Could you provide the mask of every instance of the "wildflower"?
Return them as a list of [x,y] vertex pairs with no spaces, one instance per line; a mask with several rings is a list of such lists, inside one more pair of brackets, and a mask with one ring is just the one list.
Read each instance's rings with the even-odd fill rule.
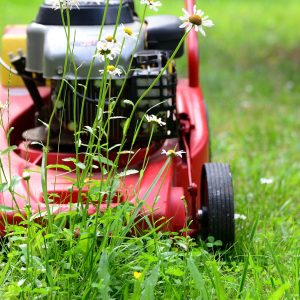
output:
[[137,33],[134,33],[132,29],[129,27],[123,25],[125,24],[121,24],[121,28],[123,32],[125,38],[126,37],[127,37],[135,39],[137,37]]
[[102,40],[97,43],[97,52],[95,56],[99,58],[100,61],[105,61],[105,58],[112,60],[118,55],[120,51],[120,47],[119,46],[114,40],[110,41],[106,40]]
[[194,5],[193,12],[194,13],[190,15],[185,9],[182,9],[184,15],[179,18],[184,22],[183,24],[178,27],[183,28],[187,28],[187,30],[193,29],[194,27],[196,32],[200,31],[204,37],[206,34],[203,27],[210,27],[214,26],[213,21],[209,19],[209,17],[208,16],[204,16],[204,13],[201,9],[197,10],[196,5]]
[[77,142],[76,142],[78,147],[81,147],[82,145],[82,140],[79,138]]
[[[73,6],[79,9],[79,1],[77,0],[54,0],[48,2],[51,2],[53,5],[53,7],[56,11],[56,9],[60,9],[61,6],[62,8],[63,9],[67,9],[67,8],[71,10],[73,7]],[[46,0],[46,5],[47,3],[47,2]]]
[[[110,74],[108,75],[115,76],[121,76],[122,72],[122,70],[121,69],[116,67],[112,65],[108,65],[106,69],[108,70],[106,71]],[[104,71],[102,70],[99,72],[103,73]]]
[[148,122],[153,124],[157,124],[161,126],[162,126],[167,124],[160,119],[162,118],[159,118],[154,115],[149,116],[149,115],[146,114],[145,117]]
[[273,183],[273,178],[260,178],[260,183],[263,184],[268,185]]
[[182,150],[178,151],[176,151],[172,149],[167,150],[163,149],[161,153],[162,154],[164,154],[169,157],[175,157],[177,156],[182,158],[182,154],[183,154],[186,152]]
[[26,181],[28,181],[30,178],[30,173],[26,171],[25,170],[22,174],[22,178]]
[[241,220],[246,220],[247,218],[244,214],[240,214],[236,213],[235,215],[234,213],[234,219],[236,220],[240,219]]
[[162,5],[160,1],[152,0],[141,0],[141,4],[145,4],[145,5],[149,6],[150,9],[154,11],[157,11],[158,10],[158,6],[159,7]]
[[116,43],[116,39],[112,36],[114,35],[109,35],[107,36],[106,36],[105,40],[108,42],[112,42]]
[[142,275],[142,273],[140,272],[135,271],[134,273],[133,271],[133,274],[134,278],[138,280]]

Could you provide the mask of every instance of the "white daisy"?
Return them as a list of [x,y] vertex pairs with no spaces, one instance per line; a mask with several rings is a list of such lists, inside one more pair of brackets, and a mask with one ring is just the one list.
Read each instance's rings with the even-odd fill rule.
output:
[[114,40],[110,41],[109,41],[105,39],[98,42],[96,47],[97,49],[95,56],[99,58],[100,61],[105,61],[105,57],[106,58],[110,60],[114,60],[119,53],[120,51],[120,47]]
[[163,149],[161,153],[162,154],[164,154],[169,157],[175,157],[177,156],[182,158],[182,154],[186,153],[186,152],[182,150],[176,151],[172,149],[167,150]]
[[[121,69],[116,67],[112,65],[108,65],[106,69],[107,69],[108,74],[112,76],[121,76],[122,72],[122,70]],[[104,71],[102,70],[99,72],[103,73]]]
[[208,16],[204,16],[204,12],[201,9],[197,10],[196,5],[194,5],[193,12],[193,14],[189,14],[184,8],[182,10],[184,14],[184,15],[179,18],[184,22],[183,24],[178,27],[183,28],[187,28],[187,30],[189,30],[194,27],[196,32],[200,31],[204,37],[206,34],[203,27],[210,27],[214,26],[214,24],[212,20],[210,20]]
[[236,220],[240,219],[241,220],[246,220],[247,218],[244,214],[240,214],[236,213],[235,215],[234,213],[234,219]]
[[62,8],[63,9],[67,9],[67,8],[71,10],[74,6],[75,7],[79,9],[79,1],[77,0],[57,0],[53,1],[53,8],[56,9],[60,9],[61,6]]
[[141,4],[145,4],[145,5],[149,6],[150,9],[154,11],[157,11],[158,10],[158,6],[159,7],[162,5],[160,1],[152,0],[141,0]]
[[30,173],[27,171],[23,171],[22,176],[22,178],[26,181],[28,181],[30,178]]
[[271,178],[260,178],[260,183],[263,184],[267,185],[272,184],[274,180]]
[[148,122],[153,124],[157,124],[161,126],[163,126],[167,124],[160,119],[162,118],[159,118],[154,115],[147,115],[146,113],[145,117]]
[[131,38],[136,39],[137,35],[137,33],[133,32],[133,30],[129,27],[123,25],[125,24],[121,24],[120,26],[123,33],[124,37],[128,37]]

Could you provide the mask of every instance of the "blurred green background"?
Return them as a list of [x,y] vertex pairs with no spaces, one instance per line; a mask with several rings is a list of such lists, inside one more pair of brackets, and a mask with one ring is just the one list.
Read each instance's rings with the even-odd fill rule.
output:
[[[300,43],[300,0],[208,0],[196,2],[214,20],[215,26],[207,31],[207,37],[199,36],[201,52],[201,83],[209,109],[211,132],[213,161],[228,161],[232,168],[235,192],[236,212],[247,215],[247,219],[243,224],[237,223],[237,253],[243,255],[251,250],[253,254],[258,257],[267,253],[266,240],[276,248],[276,255],[281,267],[280,274],[294,285],[293,276],[299,279],[299,268],[293,267],[293,275],[289,273],[295,258],[298,262],[300,243],[300,220],[299,216],[300,206]],[[1,15],[0,30],[8,23],[27,23],[34,19],[40,0],[23,1],[11,0],[0,0]],[[183,1],[175,0],[162,0],[163,5],[159,12],[180,15]],[[261,265],[265,272],[261,279],[262,283],[278,276],[277,271],[269,265],[266,257]],[[254,245],[248,245],[250,228],[257,217],[259,221]],[[179,62],[180,76],[185,76],[186,72],[184,59]],[[260,178],[272,178],[274,182],[267,186],[260,183]],[[251,285],[247,288],[257,288]]]

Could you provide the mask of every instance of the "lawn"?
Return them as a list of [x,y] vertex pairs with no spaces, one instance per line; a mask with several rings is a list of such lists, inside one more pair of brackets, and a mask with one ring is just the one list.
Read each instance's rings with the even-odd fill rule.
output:
[[[64,253],[63,241],[51,258],[41,257],[35,252],[37,268],[22,274],[19,263],[12,253],[8,258],[0,253],[0,293],[3,299],[39,299],[34,297],[47,297],[75,299],[76,295],[81,299],[91,298],[104,299],[139,299],[142,294],[145,300],[154,296],[158,299],[227,299],[240,297],[244,299],[300,299],[300,107],[300,33],[299,29],[300,7],[298,0],[207,0],[198,2],[215,22],[215,27],[207,31],[207,38],[200,37],[201,53],[201,82],[209,110],[212,144],[213,161],[229,162],[233,173],[236,213],[245,215],[247,220],[236,220],[236,245],[230,253],[219,252],[215,253],[208,252],[206,245],[198,245],[186,238],[179,238],[174,242],[158,232],[146,238],[131,238],[122,243],[116,242],[99,251],[97,278],[88,277],[82,270],[84,265],[79,256],[74,263]],[[21,23],[33,20],[40,1],[0,0],[1,15],[0,30],[8,23]],[[181,1],[164,0],[161,12],[166,13],[181,14]],[[61,270],[50,268],[51,260],[64,261]],[[48,259],[47,275],[43,276],[42,261]],[[185,60],[179,62],[181,76],[185,75]],[[73,273],[68,272],[70,265],[78,267]],[[139,278],[133,276],[133,270],[143,275]],[[22,281],[26,278],[40,278],[35,281]],[[67,238],[67,233],[62,232],[60,239]],[[15,249],[17,258],[22,255]],[[84,288],[82,280],[88,280]],[[270,179],[266,185],[263,179]]]

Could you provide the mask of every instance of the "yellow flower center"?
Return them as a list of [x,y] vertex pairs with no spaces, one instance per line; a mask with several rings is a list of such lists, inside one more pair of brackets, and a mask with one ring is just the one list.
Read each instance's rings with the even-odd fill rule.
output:
[[115,71],[115,66],[111,65],[108,65],[107,67],[107,71],[111,72]]
[[189,22],[195,25],[200,26],[202,23],[202,19],[199,15],[195,14],[194,14],[190,16],[188,20],[189,20]]
[[124,31],[127,35],[132,36],[133,32],[131,28],[128,27],[124,27]]
[[115,42],[116,41],[112,35],[108,35],[105,39],[107,42]]
[[167,156],[171,156],[172,157],[176,156],[176,152],[172,149],[171,149],[167,151]]

